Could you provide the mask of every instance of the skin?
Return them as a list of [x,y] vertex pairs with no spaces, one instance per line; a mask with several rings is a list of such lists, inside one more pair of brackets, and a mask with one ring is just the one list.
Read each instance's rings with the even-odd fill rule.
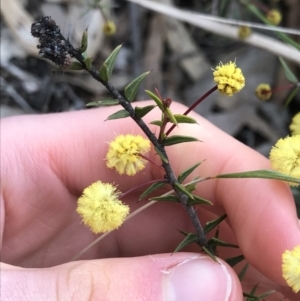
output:
[[[167,203],[157,203],[140,213],[86,252],[76,261],[70,260],[96,238],[81,222],[76,210],[76,201],[85,187],[98,180],[118,184],[118,189],[123,192],[151,180],[164,177],[162,171],[153,164],[148,163],[146,169],[132,177],[120,175],[106,167],[104,159],[107,151],[107,143],[120,134],[142,134],[130,118],[105,122],[106,117],[115,112],[116,108],[111,107],[77,112],[6,118],[1,121],[1,249],[3,293],[9,300],[28,300],[35,296],[51,296],[51,300],[139,300],[141,295],[147,300],[163,300],[161,289],[161,271],[200,253],[199,247],[195,245],[185,249],[188,253],[153,255],[172,252],[183,238],[177,230],[193,231],[186,213],[179,204]],[[287,249],[291,249],[300,244],[300,231],[294,203],[289,187],[284,183],[278,181],[255,179],[226,179],[206,181],[197,185],[197,194],[214,202],[214,206],[198,206],[197,212],[202,224],[225,213],[229,216],[220,226],[220,239],[239,244],[240,250],[220,247],[218,256],[223,259],[243,253],[251,266],[245,275],[244,290],[248,292],[259,282],[260,286],[259,292],[275,289],[291,301],[297,301],[300,294],[294,294],[283,279],[281,271],[281,255]],[[202,142],[187,143],[168,147],[167,151],[172,165],[176,174],[199,161],[205,160],[189,178],[235,172],[270,168],[268,160],[223,132],[195,113],[189,115],[197,120],[198,125],[181,125],[171,134],[185,134],[199,138]],[[233,283],[230,300],[242,300],[240,284],[233,270],[226,266]],[[132,212],[146,203],[137,201],[143,189],[138,189],[121,200],[130,205]],[[145,117],[147,122],[158,119],[160,115],[157,109]],[[174,102],[171,109],[175,113],[182,113],[187,108]],[[158,156],[152,152],[149,156],[159,163]],[[245,265],[245,261],[235,267],[238,272]],[[266,300],[279,300],[279,295],[273,296]],[[158,132],[158,127],[152,127],[153,132]],[[144,102],[136,105],[150,105]]]

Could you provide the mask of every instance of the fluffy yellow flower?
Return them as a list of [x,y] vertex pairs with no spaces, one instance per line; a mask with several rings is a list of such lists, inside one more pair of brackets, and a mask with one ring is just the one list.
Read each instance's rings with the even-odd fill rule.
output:
[[231,96],[235,93],[240,91],[245,85],[245,79],[240,68],[237,68],[235,62],[230,62],[224,65],[221,63],[217,66],[213,73],[214,79],[214,80],[217,84],[217,87],[220,92],[229,96]]
[[291,288],[296,293],[300,291],[300,245],[297,245],[292,251],[286,250],[282,255],[282,267],[283,277]]
[[272,9],[267,13],[266,17],[269,21],[271,23],[274,25],[278,25],[281,21],[282,17],[281,12],[276,9]]
[[136,136],[128,134],[126,135],[120,135],[114,140],[109,144],[109,149],[106,157],[107,163],[107,167],[111,168],[115,168],[119,174],[126,174],[130,176],[135,175],[139,171],[145,168],[147,161],[138,155],[140,154],[144,155],[145,153],[149,152],[150,148],[150,140],[146,139],[139,135]]
[[272,95],[272,93],[271,88],[269,84],[262,83],[260,84],[259,84],[255,90],[255,94],[257,97],[259,99],[265,101],[263,100],[268,100]]
[[84,190],[82,196],[78,199],[77,210],[78,214],[82,217],[83,223],[95,234],[107,232],[111,231],[117,228],[122,224],[129,213],[129,207],[121,202],[118,198],[120,196],[121,192],[116,189],[112,184],[106,183],[102,183],[101,181],[97,181],[85,189]]
[[249,37],[252,32],[251,28],[247,26],[239,26],[238,29],[238,37],[242,39],[244,39],[248,37]]
[[292,135],[299,135],[300,133],[300,112],[298,113],[293,117],[292,122],[289,127],[291,132],[292,132]]
[[[270,154],[270,158],[271,164],[273,169],[282,173],[296,178],[300,178],[300,135],[294,135],[294,136],[283,138],[285,139],[279,139],[276,144],[271,150]],[[291,186],[298,186],[294,183],[290,183]]]
[[112,21],[108,21],[104,23],[103,27],[103,31],[106,36],[111,36],[115,34],[116,32],[116,26],[114,22]]

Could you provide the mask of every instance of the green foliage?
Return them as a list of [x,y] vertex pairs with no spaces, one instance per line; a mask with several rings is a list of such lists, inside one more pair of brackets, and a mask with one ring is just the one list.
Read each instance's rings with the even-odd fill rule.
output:
[[239,280],[242,281],[244,277],[249,266],[249,263],[246,263],[238,275]]
[[197,121],[194,119],[188,116],[180,114],[175,114],[173,115],[175,118],[177,123],[185,123],[194,124],[196,123],[197,125]]
[[204,227],[204,233],[207,234],[209,232],[221,223],[227,216],[226,214],[223,215],[213,220],[206,223]]
[[137,117],[141,118],[145,116],[147,114],[153,109],[157,106],[155,105],[148,105],[150,106],[140,107],[135,107],[135,113]]
[[92,58],[88,57],[84,59],[85,67],[86,65],[87,70],[91,70],[92,64]]
[[180,231],[181,233],[185,235],[185,237],[182,241],[176,248],[174,251],[174,253],[181,251],[182,249],[190,244],[198,241],[198,238],[196,234],[192,233],[186,233],[182,231]]
[[232,257],[225,260],[231,267],[233,267],[237,264],[245,259],[246,258],[242,255],[240,255],[238,256]]
[[167,158],[165,156],[158,148],[154,147],[155,150],[158,155],[164,163],[168,163],[169,162]]
[[178,182],[181,183],[198,167],[202,162],[202,161],[198,163],[197,163],[185,170],[181,173],[179,174],[178,178]]
[[110,106],[119,104],[119,100],[117,99],[110,99],[106,100],[102,100],[91,102],[86,104],[86,106],[97,106],[95,107],[102,106]]
[[80,53],[84,53],[87,49],[88,45],[88,29],[86,29],[83,33],[82,37],[81,42],[80,48],[78,49]]
[[180,183],[176,182],[175,184],[174,182],[174,185],[178,190],[182,192],[186,195],[191,199],[194,200],[194,196],[182,185]]
[[141,195],[139,198],[139,200],[143,199],[144,198],[150,194],[151,193],[162,187],[166,184],[166,181],[159,181],[161,182],[157,182],[148,187]]
[[145,90],[146,94],[155,101],[155,102],[162,112],[164,111],[164,107],[162,102],[160,98],[150,91],[149,90]]
[[99,75],[101,79],[105,82],[108,82],[112,73],[116,59],[122,46],[123,45],[120,45],[116,47],[105,61],[101,67],[99,71]]
[[73,61],[70,67],[70,70],[82,70],[84,69],[83,65],[79,62],[77,61]]
[[110,120],[117,119],[125,118],[130,116],[129,112],[127,110],[123,109],[123,110],[118,111],[109,116],[108,116],[106,120]]
[[139,87],[141,83],[144,79],[150,72],[151,71],[149,71],[142,74],[136,78],[130,83],[126,86],[124,90],[124,94],[126,98],[129,102],[132,102],[134,99],[137,93]]
[[[297,78],[290,68],[288,66],[284,60],[282,59],[284,58],[279,57],[280,62],[284,70],[286,78],[291,82],[297,84],[299,82]],[[300,56],[300,53],[299,54]]]
[[161,141],[164,146],[169,146],[181,143],[190,142],[199,142],[200,140],[194,137],[189,136],[177,135],[172,135],[174,136],[167,137]]

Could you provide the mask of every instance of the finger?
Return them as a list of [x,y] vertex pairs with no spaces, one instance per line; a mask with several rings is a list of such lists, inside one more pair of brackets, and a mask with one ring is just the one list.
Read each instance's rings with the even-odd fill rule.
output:
[[163,301],[204,300],[219,301],[226,300],[237,301],[242,300],[242,293],[239,281],[232,269],[223,262],[217,263],[205,256],[191,253],[169,254],[120,259],[111,259],[75,262],[45,269],[25,269],[3,264],[1,268],[2,286],[2,295],[5,299],[13,301],[32,300],[77,300],[84,301],[101,300],[105,301],[114,300],[130,301],[135,300]]

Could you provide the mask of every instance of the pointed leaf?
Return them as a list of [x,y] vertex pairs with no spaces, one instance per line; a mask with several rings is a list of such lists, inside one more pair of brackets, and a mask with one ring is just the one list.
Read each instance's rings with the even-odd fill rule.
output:
[[88,57],[84,60],[85,65],[87,69],[87,70],[91,70],[92,64],[92,58]]
[[193,205],[198,205],[202,204],[207,205],[212,205],[214,204],[210,201],[201,197],[194,195],[193,194],[194,200],[189,200],[189,204],[195,206]]
[[150,201],[157,201],[172,202],[180,203],[179,198],[177,196],[173,195],[169,195],[165,196],[162,196],[150,198]]
[[168,117],[170,122],[175,123],[173,124],[178,125],[178,123],[171,110],[169,109],[171,108],[165,108],[165,112],[164,110],[165,113]]
[[196,184],[195,183],[191,183],[191,184],[184,185],[187,190],[191,193],[196,189]]
[[116,47],[105,61],[101,67],[99,73],[100,78],[104,81],[107,82],[109,79],[112,73],[117,56],[122,46],[123,45],[120,45]]
[[185,170],[181,173],[180,174],[178,177],[178,182],[181,183],[198,167],[202,162],[201,160],[201,162],[197,163]]
[[239,280],[242,281],[244,277],[249,266],[249,263],[246,263],[244,267],[242,269],[238,275]]
[[110,99],[106,100],[102,100],[91,102],[86,104],[86,106],[108,106],[115,105],[119,104],[119,100],[117,99]]
[[174,251],[174,253],[178,252],[184,248],[185,247],[193,243],[198,241],[198,238],[196,234],[192,233],[184,234],[186,233],[179,231],[182,233],[187,236],[183,239],[183,240],[176,248]]
[[164,163],[169,163],[168,159],[167,159],[163,153],[157,148],[155,146],[155,150],[158,155]]
[[139,200],[143,199],[144,198],[151,193],[162,187],[166,184],[166,181],[160,181],[162,182],[157,182],[148,187],[141,195],[139,198]]
[[189,192],[188,191],[185,187],[177,182],[175,182],[174,185],[175,187],[186,195],[191,199],[194,200],[194,196]]
[[188,142],[195,142],[195,141],[199,142],[200,140],[194,137],[188,136],[177,135],[173,135],[173,136],[168,137],[163,140],[162,141],[163,145],[166,146],[170,146],[176,144]]
[[276,290],[270,290],[260,295],[257,296],[261,299],[263,299],[268,296],[276,292]]
[[108,69],[105,63],[101,66],[101,68],[99,72],[99,76],[104,82],[108,82],[109,78]]
[[124,94],[126,98],[129,102],[132,102],[134,99],[137,93],[139,87],[144,78],[151,72],[149,71],[142,74],[136,78],[130,83],[125,87]]
[[221,223],[227,216],[226,214],[223,215],[213,220],[206,223],[204,227],[204,233],[207,234],[209,232]]
[[83,70],[84,68],[82,64],[77,61],[73,61],[70,67],[70,70]]
[[216,262],[218,262],[216,257],[211,251],[210,249],[205,246],[202,247],[202,248],[204,252]]
[[180,114],[174,114],[175,120],[176,118],[177,123],[190,123],[194,124],[198,122],[194,119],[188,116]]
[[233,267],[237,264],[245,259],[246,258],[242,255],[240,255],[238,256],[232,257],[225,260],[231,267]]
[[209,241],[209,245],[213,245],[225,247],[238,248],[240,247],[234,244],[228,243],[224,241],[218,239],[214,237],[212,237]]
[[154,100],[159,108],[160,108],[160,109],[163,113],[164,109],[163,104],[159,97],[155,95],[155,94],[148,90],[145,90],[146,94]]
[[280,57],[279,58],[280,62],[283,68],[287,79],[291,82],[297,84],[299,82],[297,78],[290,68],[288,66],[284,60]]
[[143,117],[153,109],[157,106],[155,105],[148,105],[150,106],[140,107],[135,107],[135,113],[137,117],[141,118]]
[[154,120],[156,121],[151,121],[150,124],[156,125],[160,127],[162,126],[162,121],[158,120]]
[[81,42],[80,48],[78,49],[80,53],[82,53],[86,51],[88,46],[88,29],[86,29],[83,33],[82,37]]
[[223,174],[215,176],[215,178],[258,178],[269,179],[273,179],[291,182],[293,183],[300,184],[300,179],[288,176],[276,171],[270,170],[255,170],[257,171],[252,171],[236,173],[227,174]]
[[285,107],[285,109],[297,94],[299,90],[299,87],[296,87],[296,88],[292,90],[289,94],[287,99],[286,100],[284,105]]
[[124,109],[125,110],[122,110],[118,111],[113,114],[109,116],[108,116],[106,120],[111,120],[116,119],[125,118],[130,116],[129,112]]

